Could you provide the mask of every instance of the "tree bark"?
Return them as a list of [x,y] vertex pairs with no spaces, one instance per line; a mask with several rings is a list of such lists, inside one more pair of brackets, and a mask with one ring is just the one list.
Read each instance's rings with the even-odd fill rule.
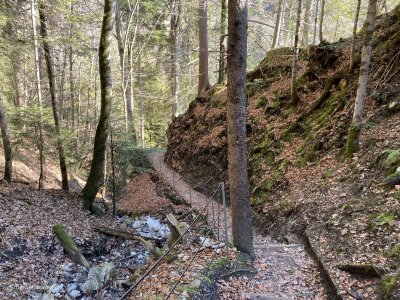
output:
[[309,43],[309,28],[310,14],[311,0],[305,0],[305,10],[303,24],[302,40],[302,44],[303,46],[307,46]]
[[0,125],[2,137],[5,160],[4,180],[5,180],[10,183],[12,180],[12,149],[8,132],[8,128],[4,111],[4,108],[1,93],[0,95]]
[[227,92],[228,96],[227,107],[228,143],[228,168],[232,217],[232,230],[234,246],[240,251],[246,253],[254,259],[252,223],[252,212],[250,206],[250,198],[248,176],[246,137],[246,68],[247,46],[247,0],[229,0],[228,5],[228,85]]
[[300,98],[297,92],[296,83],[297,79],[297,75],[298,65],[297,67],[298,59],[298,48],[299,32],[301,16],[302,0],[298,0],[297,15],[295,31],[294,38],[294,45],[293,62],[292,69],[291,90],[291,98],[292,104],[293,106],[297,106],[300,102]]
[[209,89],[210,86],[208,76],[208,31],[207,20],[208,20],[207,13],[207,0],[199,0],[199,7],[198,11],[199,19],[199,74],[198,91],[198,95]]
[[280,23],[282,11],[283,0],[279,0],[278,3],[277,12],[276,16],[274,32],[272,45],[271,48],[275,48],[278,42],[280,27]]
[[54,69],[50,48],[48,41],[47,24],[45,13],[45,7],[42,1],[39,7],[40,29],[43,45],[45,55],[45,59],[47,68],[47,72],[49,84],[49,88],[51,101],[55,128],[57,136],[57,148],[59,156],[60,169],[61,173],[62,181],[62,189],[69,190],[68,178],[66,162],[65,156],[60,133],[59,116],[59,111],[58,113],[56,94],[55,90],[56,88],[55,84]]
[[181,12],[181,0],[171,0],[171,8],[170,29],[171,63],[171,68],[170,72],[171,80],[171,85],[172,103],[173,101],[172,110],[172,120],[178,116],[178,107],[179,101],[178,86],[179,82],[178,71],[178,63],[177,59],[178,51],[178,43],[179,39],[178,36],[180,24]]
[[319,1],[320,0],[316,0],[315,5],[316,6],[315,10],[314,21],[313,38],[313,45],[315,45],[316,41],[317,26],[318,20]]
[[107,142],[109,131],[110,119],[112,103],[112,79],[110,58],[111,42],[113,28],[114,0],[105,0],[100,42],[99,51],[99,68],[101,92],[101,106],[100,115],[95,137],[91,167],[87,182],[82,192],[84,200],[84,207],[93,212],[93,203],[97,193],[104,180],[105,159]]
[[357,29],[359,17],[361,2],[361,0],[357,0],[357,3],[355,16],[353,28],[352,42],[351,46],[350,61],[350,67],[349,65],[350,70],[353,70],[354,69],[355,51],[357,36]]
[[366,21],[364,25],[366,29],[363,40],[363,44],[359,78],[352,123],[350,127],[346,143],[346,154],[350,157],[359,149],[359,138],[361,130],[361,124],[363,117],[366,93],[367,93],[369,69],[371,57],[372,43],[372,38],[375,26],[376,8],[377,0],[369,0]]
[[325,4],[325,0],[322,0],[321,5],[320,19],[319,28],[319,41],[321,45],[323,42],[323,24],[324,16]]
[[35,0],[31,0],[31,18],[33,35],[35,58],[35,73],[38,102],[40,109],[40,116],[38,122],[39,139],[38,143],[40,170],[38,187],[40,191],[43,187],[45,177],[44,174],[44,153],[43,149],[44,145],[42,127],[42,102],[41,83],[39,53],[39,49],[37,36],[36,23]]
[[[70,95],[71,115],[71,124],[72,130],[75,130],[75,99],[74,90],[73,69],[73,62],[74,64],[73,55],[73,49],[72,45],[73,33],[73,21],[71,21],[70,28],[70,36],[71,44],[69,48],[69,70],[70,90]],[[70,9],[71,15],[73,14],[74,10],[73,2],[71,0],[70,5]],[[67,120],[68,118],[68,113],[67,115]]]
[[219,60],[218,81],[219,84],[223,84],[225,80],[226,74],[226,48],[225,44],[226,36],[226,31],[227,9],[227,2],[226,0],[222,0],[221,3],[221,9],[220,30],[220,39]]

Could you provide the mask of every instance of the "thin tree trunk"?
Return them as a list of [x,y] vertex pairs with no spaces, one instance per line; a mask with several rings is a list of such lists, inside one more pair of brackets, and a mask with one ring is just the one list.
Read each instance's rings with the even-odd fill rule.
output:
[[89,210],[93,211],[93,203],[97,193],[104,180],[105,159],[107,142],[110,123],[110,119],[112,103],[112,79],[110,58],[111,42],[113,28],[114,0],[105,0],[100,42],[99,51],[99,69],[101,89],[101,109],[99,121],[96,132],[94,144],[93,155],[90,172],[85,186],[82,191],[84,200],[84,207]]
[[55,126],[57,137],[57,151],[58,149],[60,167],[62,180],[62,189],[69,190],[68,178],[67,171],[66,161],[64,151],[60,134],[60,130],[59,119],[55,89],[56,89],[55,84],[54,68],[51,54],[50,47],[48,43],[47,22],[45,14],[45,8],[43,2],[41,2],[39,7],[40,29],[43,45],[45,56],[49,86],[50,95]]
[[199,74],[198,91],[198,95],[209,89],[210,86],[208,76],[208,35],[207,18],[208,20],[207,13],[207,0],[199,0],[199,7],[198,11],[199,21]]
[[353,71],[355,62],[354,63],[355,57],[355,51],[357,36],[357,29],[359,17],[361,2],[361,0],[357,0],[357,3],[355,16],[353,28],[352,42],[351,47],[350,62],[350,66],[349,67],[351,71],[352,69]]
[[[74,64],[73,55],[73,51],[72,42],[71,43],[69,49],[69,65],[70,95],[71,115],[71,124],[72,130],[75,130],[75,107],[74,90],[73,69],[73,62]],[[73,37],[74,31],[73,21],[71,21],[70,26],[70,40],[72,41]],[[71,16],[72,16],[74,12],[74,8],[72,0],[70,3],[70,8]]]
[[2,137],[5,160],[4,180],[5,180],[10,183],[12,180],[12,149],[8,132],[8,128],[5,116],[1,93],[0,95],[0,125]]
[[324,16],[325,4],[325,0],[322,0],[321,5],[320,19],[319,28],[319,41],[321,45],[323,42],[323,26]]
[[371,58],[372,42],[372,38],[375,26],[376,8],[377,0],[369,0],[367,15],[365,26],[366,30],[364,35],[362,53],[359,78],[352,123],[350,127],[346,144],[346,155],[351,156],[359,149],[359,138],[361,130],[361,124],[363,117],[366,93],[367,93],[369,68]]
[[250,198],[248,176],[246,137],[246,68],[247,46],[247,0],[230,0],[228,4],[228,74],[227,72],[228,80],[227,122],[228,128],[228,168],[232,217],[232,225],[233,245],[240,251],[246,253],[254,259],[252,220],[252,212],[250,206]]
[[226,70],[226,49],[225,44],[226,36],[226,32],[227,10],[227,0],[222,0],[221,3],[221,9],[220,30],[220,40],[219,59],[218,84],[223,84],[225,80]]
[[178,62],[177,58],[178,52],[178,36],[180,24],[181,12],[181,0],[171,0],[171,8],[170,29],[171,61],[171,71],[170,69],[171,82],[172,106],[172,119],[178,116],[178,107],[179,103],[178,86],[179,81],[178,72]]
[[306,47],[309,43],[309,32],[310,14],[311,0],[305,0],[305,11],[303,23],[302,41],[302,45]]
[[313,45],[315,45],[316,41],[317,26],[318,20],[319,1],[320,0],[316,0],[315,5],[316,5],[314,17],[314,22],[313,39]]
[[41,89],[40,70],[39,51],[37,35],[36,23],[35,0],[31,0],[31,16],[33,36],[34,43],[35,57],[35,68],[36,84],[38,99],[40,110],[40,114],[38,123],[39,139],[38,144],[39,156],[40,170],[38,187],[40,191],[43,187],[45,177],[44,176],[44,156],[43,149],[44,145],[42,127],[42,98]]
[[145,124],[144,115],[143,101],[142,92],[142,76],[141,71],[142,73],[141,66],[141,55],[139,52],[138,61],[138,77],[139,97],[139,102],[140,116],[140,120],[141,140],[141,144],[142,148],[145,148],[145,129],[144,122]]
[[278,42],[278,38],[280,29],[280,22],[282,11],[283,0],[279,0],[277,6],[277,12],[276,16],[274,32],[272,45],[271,48],[275,48]]
[[291,98],[292,104],[293,106],[297,106],[300,102],[300,98],[297,92],[296,83],[297,79],[298,63],[298,48],[299,32],[301,15],[302,1],[303,0],[298,0],[297,15],[295,31],[294,38],[294,45],[293,62],[292,69],[291,90]]
[[61,76],[60,89],[61,87],[60,96],[60,105],[59,109],[61,120],[65,120],[64,107],[65,88],[65,77],[67,61],[67,56],[68,52],[67,49],[64,49],[63,67],[62,66]]

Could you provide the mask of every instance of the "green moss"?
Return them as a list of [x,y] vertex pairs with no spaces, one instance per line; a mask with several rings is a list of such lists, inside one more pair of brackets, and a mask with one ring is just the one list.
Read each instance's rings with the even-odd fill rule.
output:
[[263,95],[259,97],[256,104],[256,108],[264,107],[266,105],[267,101],[267,99],[265,95]]
[[350,126],[346,143],[345,156],[348,157],[352,157],[353,154],[358,151],[359,147],[359,139],[361,128],[361,126],[357,124],[358,125],[354,125]]
[[68,235],[63,225],[61,224],[57,224],[53,226],[53,231],[62,244],[71,249],[77,249],[77,247],[75,243]]
[[399,166],[400,166],[400,149],[395,149],[397,150],[393,150],[389,151],[389,154],[385,161],[385,166],[387,169],[387,175],[389,176],[394,174]]
[[392,249],[388,252],[387,256],[390,258],[392,258],[400,261],[400,243],[397,243],[396,245],[392,247]]
[[394,293],[400,289],[400,273],[396,273],[398,274],[393,274],[387,275],[382,278],[379,283],[379,289],[382,299],[385,300],[397,299],[398,298],[394,298]]

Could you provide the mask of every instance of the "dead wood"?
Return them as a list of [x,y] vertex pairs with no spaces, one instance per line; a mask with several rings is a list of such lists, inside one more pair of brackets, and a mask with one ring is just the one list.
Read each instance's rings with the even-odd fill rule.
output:
[[371,264],[345,264],[343,265],[338,265],[337,268],[343,271],[345,271],[352,274],[363,275],[375,277],[380,277],[384,274],[384,270],[381,268]]
[[379,185],[382,186],[392,186],[399,185],[400,183],[400,175],[396,176],[393,176],[385,178],[383,182]]
[[62,224],[58,224],[54,226],[53,227],[53,231],[60,243],[64,249],[74,261],[88,269],[90,269],[91,265],[89,261],[85,258],[75,243],[72,238],[70,238],[63,225]]
[[135,240],[138,241],[144,245],[151,255],[152,255],[156,258],[160,256],[160,254],[152,244],[152,243],[139,236],[129,233],[129,232],[117,229],[110,228],[102,226],[92,225],[91,228],[96,231],[100,232],[104,234],[114,236],[131,240]]

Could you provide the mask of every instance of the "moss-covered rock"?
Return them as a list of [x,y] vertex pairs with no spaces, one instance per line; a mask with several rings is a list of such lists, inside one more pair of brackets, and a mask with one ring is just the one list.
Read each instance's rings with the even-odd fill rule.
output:
[[396,273],[394,274],[390,274],[385,276],[380,280],[379,287],[379,291],[383,300],[391,300],[400,299],[400,273]]

